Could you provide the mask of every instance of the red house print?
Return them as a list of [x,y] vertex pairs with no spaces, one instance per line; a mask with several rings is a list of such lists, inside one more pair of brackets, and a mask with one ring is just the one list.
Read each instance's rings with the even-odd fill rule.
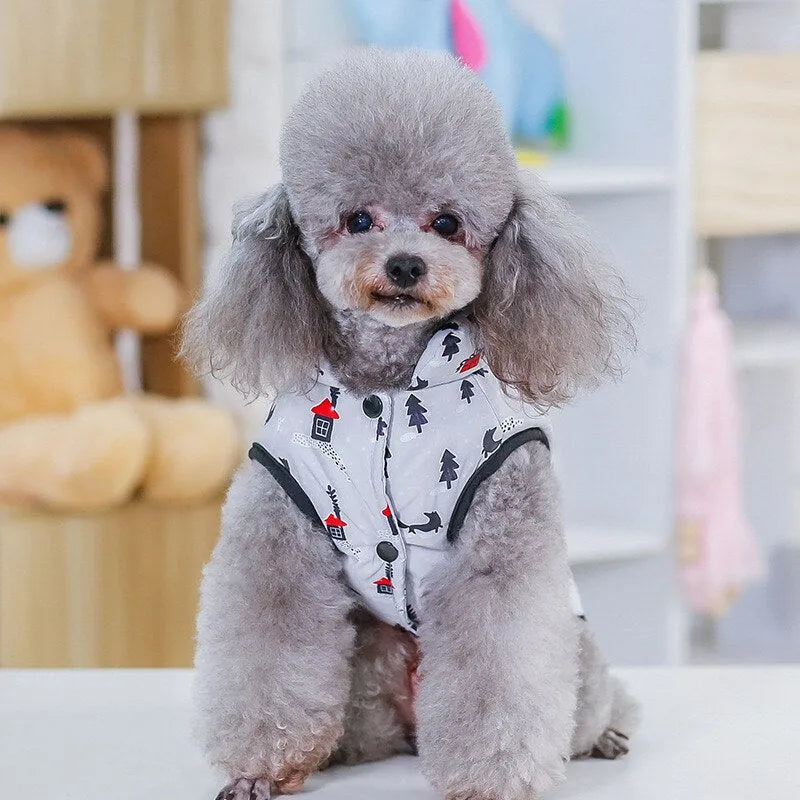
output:
[[325,398],[322,402],[315,406],[311,409],[313,417],[311,432],[311,438],[319,441],[330,442],[333,428],[333,421],[340,418],[338,413],[333,406],[329,398]]
[[341,540],[345,539],[344,529],[347,525],[347,523],[332,512],[324,521],[326,527],[331,538]]
[[463,373],[468,371],[478,366],[480,362],[481,356],[481,352],[476,352],[460,364],[459,373]]
[[393,585],[391,579],[387,577],[383,577],[373,582],[376,586],[378,594],[385,594],[389,595],[393,594]]

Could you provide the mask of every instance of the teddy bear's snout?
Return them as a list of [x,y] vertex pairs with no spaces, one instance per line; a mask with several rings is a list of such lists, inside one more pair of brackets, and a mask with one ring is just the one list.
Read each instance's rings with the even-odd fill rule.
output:
[[73,244],[73,238],[63,203],[31,203],[17,209],[9,218],[7,224],[9,253],[13,262],[19,267],[31,269],[39,269],[57,266],[64,262],[70,254]]

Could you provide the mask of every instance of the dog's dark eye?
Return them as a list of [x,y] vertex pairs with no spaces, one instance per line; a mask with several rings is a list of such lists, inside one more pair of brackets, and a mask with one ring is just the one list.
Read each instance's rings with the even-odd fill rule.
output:
[[0,211],[0,227],[5,227],[10,221],[10,214],[4,211]]
[[66,204],[63,200],[57,199],[53,199],[47,201],[43,204],[45,209],[50,212],[55,213],[63,213],[66,209]]
[[451,237],[458,231],[459,223],[455,216],[449,214],[442,214],[435,218],[431,224],[432,229],[440,235],[444,237]]
[[346,223],[347,230],[352,234],[367,232],[373,227],[373,220],[370,214],[365,211],[358,211],[347,218]]

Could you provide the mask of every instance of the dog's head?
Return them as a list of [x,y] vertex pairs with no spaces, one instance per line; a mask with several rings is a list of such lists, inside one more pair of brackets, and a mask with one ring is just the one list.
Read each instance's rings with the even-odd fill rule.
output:
[[312,85],[288,117],[281,142],[281,160],[285,189],[293,217],[302,232],[304,246],[314,262],[319,290],[335,309],[361,309],[391,327],[448,315],[472,302],[480,293],[485,255],[511,209],[516,181],[516,165],[495,100],[477,76],[446,55],[369,51],[353,56]]
[[336,312],[365,315],[392,329],[440,319],[466,308],[474,316],[485,357],[499,377],[542,406],[562,401],[579,385],[593,382],[599,373],[616,368],[611,344],[629,327],[587,242],[571,227],[571,216],[538,186],[523,186],[496,101],[478,77],[450,56],[416,51],[393,53],[371,49],[347,56],[312,83],[287,117],[281,141],[283,183],[236,210],[233,247],[217,289],[193,312],[188,329],[188,352],[211,360],[212,368],[230,369],[235,383],[246,390],[297,384],[313,368],[337,333]]

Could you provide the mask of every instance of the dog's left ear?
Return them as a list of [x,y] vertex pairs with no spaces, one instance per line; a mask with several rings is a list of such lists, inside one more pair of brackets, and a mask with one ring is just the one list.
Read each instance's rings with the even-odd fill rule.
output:
[[564,402],[582,388],[593,388],[604,375],[619,376],[635,343],[631,320],[631,306],[622,283],[582,233],[574,215],[540,185],[518,190],[510,213],[486,259],[483,289],[473,308],[483,352],[491,368],[501,380],[517,389],[525,399],[544,409]]
[[299,386],[315,379],[316,365],[323,354],[326,337],[330,332],[330,317],[316,284],[312,262],[302,246],[301,233],[293,218],[285,189],[280,183],[263,194],[235,206],[231,248],[223,260],[216,280],[186,317],[182,352],[198,370],[229,377],[234,386],[247,396],[253,396],[273,390]]

